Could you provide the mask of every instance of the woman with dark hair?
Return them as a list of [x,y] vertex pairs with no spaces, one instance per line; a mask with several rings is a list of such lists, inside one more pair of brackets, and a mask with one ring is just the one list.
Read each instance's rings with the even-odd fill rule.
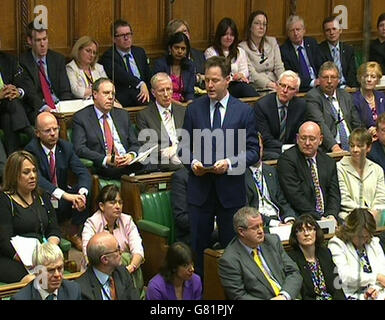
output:
[[246,35],[246,40],[241,42],[239,46],[245,50],[248,58],[248,67],[250,74],[250,82],[253,83],[256,88],[265,89],[270,89],[275,90],[277,85],[276,83],[281,73],[285,71],[278,43],[275,37],[271,37],[266,35],[268,27],[268,19],[266,13],[260,10],[258,10],[251,13],[248,20]]
[[301,292],[302,299],[307,300],[345,300],[345,295],[341,289],[336,288],[335,281],[338,274],[335,273],[335,264],[333,263],[331,254],[327,248],[323,246],[324,236],[323,232],[314,218],[310,215],[304,214],[299,217],[294,223],[292,227],[289,242],[293,250],[287,253],[298,266],[303,278],[303,282]]
[[372,40],[370,47],[369,56],[369,60],[372,61],[377,61],[381,66],[383,74],[385,71],[385,12],[379,15],[377,22],[378,38],[379,39]]
[[258,96],[258,94],[254,88],[249,84],[249,73],[247,56],[244,50],[238,46],[238,38],[239,36],[237,27],[234,21],[230,18],[223,18],[219,23],[216,29],[213,45],[205,50],[205,58],[207,59],[213,56],[223,56],[227,58],[229,64],[231,64],[231,71],[229,88],[228,88],[231,95],[238,98]]
[[340,281],[344,292],[348,299],[357,299],[384,300],[385,296],[385,255],[379,242],[379,238],[374,236],[376,229],[376,222],[372,214],[366,209],[361,208],[353,210],[342,225],[337,230],[334,237],[329,240],[328,247],[331,251],[334,263],[337,267]]
[[192,252],[188,245],[181,242],[174,242],[169,248],[163,265],[159,273],[151,279],[148,285],[146,299],[149,300],[200,300],[202,297],[202,284],[199,276],[194,273],[194,268]]
[[158,59],[154,63],[153,74],[160,72],[165,72],[170,76],[173,86],[173,91],[172,102],[178,104],[188,103],[192,102],[194,96],[195,72],[195,68],[192,62],[188,58],[190,54],[190,43],[188,38],[183,32],[177,32],[169,37],[167,47],[168,52],[166,56]]
[[11,239],[16,236],[19,236],[38,239],[41,243],[48,242],[58,245],[60,242],[60,232],[54,208],[52,206],[49,195],[38,190],[38,173],[36,160],[33,155],[25,151],[18,151],[11,154],[6,163],[4,173],[3,188],[0,196],[0,282],[9,283],[21,281],[29,282],[31,277],[25,268],[33,266],[24,266],[20,258],[11,243]]

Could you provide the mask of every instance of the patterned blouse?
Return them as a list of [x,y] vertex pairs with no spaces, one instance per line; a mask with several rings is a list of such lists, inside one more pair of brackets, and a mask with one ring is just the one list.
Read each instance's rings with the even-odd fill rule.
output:
[[311,276],[314,287],[314,290],[316,294],[316,300],[332,300],[332,297],[327,291],[324,275],[323,274],[318,260],[317,258],[316,262],[311,262],[307,261],[307,263],[308,267],[311,272]]
[[180,77],[173,75],[169,76],[171,77],[173,88],[173,94],[172,98],[176,101],[182,102],[185,100],[183,94],[184,89],[184,85],[183,81],[182,76],[178,76]]

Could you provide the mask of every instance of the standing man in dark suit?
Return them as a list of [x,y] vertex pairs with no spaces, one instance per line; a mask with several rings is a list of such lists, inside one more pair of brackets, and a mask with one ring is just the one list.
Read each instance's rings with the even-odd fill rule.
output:
[[121,20],[116,20],[112,26],[114,38],[114,46],[108,49],[103,55],[100,61],[104,68],[109,78],[112,79],[116,86],[116,99],[125,107],[146,104],[150,101],[149,89],[148,89],[150,77],[149,61],[143,48],[132,45],[133,41],[133,30],[131,26],[127,21]]
[[24,82],[30,84],[32,90],[28,95],[28,100],[25,106],[27,109],[27,115],[33,124],[36,116],[39,111],[51,111],[55,109],[55,105],[61,100],[68,100],[73,99],[65,65],[65,57],[58,53],[48,49],[48,29],[36,29],[33,22],[28,24],[26,31],[27,35],[27,41],[31,49],[23,53],[20,57],[20,63],[24,70],[23,74]]
[[[80,236],[82,226],[89,215],[86,198],[91,188],[91,177],[89,172],[76,155],[72,144],[59,138],[59,127],[56,118],[50,112],[43,112],[38,115],[36,121],[36,137],[24,149],[34,154],[38,162],[39,186],[51,195],[53,204],[58,218],[58,222],[62,227],[62,236],[72,242],[77,249],[82,251],[82,242]],[[69,186],[68,181],[68,171],[72,171],[73,174],[77,176],[78,181],[76,186]]]
[[340,41],[340,37],[342,30],[338,20],[333,16],[326,18],[323,22],[323,29],[326,40],[320,43],[319,45],[325,61],[331,61],[335,63],[339,70],[341,77],[339,85],[341,88],[350,87],[359,87],[357,80],[357,72],[354,49],[352,46]]
[[98,174],[102,176],[114,179],[120,179],[121,175],[131,173],[140,168],[140,164],[136,163],[130,167],[131,161],[137,156],[139,148],[139,144],[136,136],[131,124],[129,113],[125,110],[113,107],[115,96],[115,87],[111,80],[104,78],[100,78],[94,82],[92,88],[94,104],[83,109],[75,113],[72,121],[73,125],[73,138],[75,151],[78,156],[92,161]]
[[107,232],[102,232],[94,235],[87,244],[87,256],[89,263],[87,270],[75,281],[81,286],[82,300],[139,300],[139,292],[135,287],[131,276],[126,267],[122,266],[121,255],[121,250],[117,241],[114,236]]
[[318,75],[319,68],[323,62],[323,58],[319,49],[319,47],[315,39],[310,37],[303,37],[306,31],[304,21],[301,17],[293,15],[288,18],[286,23],[286,27],[288,38],[284,44],[280,47],[282,60],[284,64],[285,70],[291,70],[299,74],[301,79],[300,92],[308,91],[310,88],[315,87],[319,84]]
[[333,219],[338,220],[338,214],[340,210],[341,199],[337,175],[336,163],[333,159],[318,149],[323,140],[320,128],[318,124],[309,121],[304,123],[300,128],[297,137],[297,145],[284,152],[278,160],[277,168],[280,185],[287,199],[295,211],[299,214],[310,213],[316,220],[325,219]]
[[176,130],[181,128],[183,124],[186,108],[172,103],[173,88],[171,79],[168,74],[160,72],[154,75],[151,79],[152,94],[155,98],[155,102],[150,102],[146,109],[139,112],[136,119],[137,127],[142,131],[140,135],[144,134],[151,129],[152,133],[156,133],[158,140],[157,142],[159,147],[161,164],[167,165],[165,167],[171,170],[180,167],[181,163],[176,153],[179,141]]
[[264,149],[263,160],[277,159],[282,151],[282,146],[286,144],[295,144],[296,139],[296,135],[300,126],[305,121],[306,105],[304,99],[295,96],[299,89],[301,80],[297,74],[290,70],[282,72],[278,80],[277,92],[265,96],[256,102],[254,109],[256,115],[257,127],[261,134],[264,141]]
[[63,279],[64,267],[64,256],[59,246],[48,242],[40,245],[34,251],[32,259],[35,268],[36,276],[35,280],[30,283],[13,296],[10,300],[81,300],[81,295],[80,286],[76,282],[65,280]]
[[259,157],[259,150],[254,113],[250,107],[229,95],[228,88],[230,77],[230,66],[224,57],[212,57],[206,61],[205,72],[205,82],[208,95],[197,99],[187,108],[183,127],[188,138],[181,141],[181,157],[190,170],[187,190],[192,240],[192,248],[197,252],[197,273],[203,275],[203,250],[209,247],[215,216],[218,226],[220,244],[225,247],[233,237],[232,220],[233,214],[246,203],[246,197],[244,175],[246,167],[258,161]]
[[262,217],[256,208],[244,207],[236,212],[233,219],[233,225],[237,235],[230,243],[225,250],[223,255],[219,260],[219,275],[227,296],[231,300],[289,300],[296,299],[300,292],[302,284],[302,279],[297,266],[290,258],[285,251],[278,236],[273,234],[264,234]]
[[382,113],[377,119],[376,124],[376,128],[378,140],[373,142],[370,153],[369,153],[367,157],[381,166],[385,173],[385,113]]
[[319,73],[320,86],[312,89],[306,94],[307,110],[307,120],[313,121],[319,124],[321,128],[323,136],[323,150],[326,152],[334,152],[349,151],[349,144],[348,139],[350,132],[356,128],[361,126],[359,115],[353,101],[352,96],[343,89],[338,88],[338,84],[340,79],[340,75],[337,67],[332,61],[327,61],[321,67]]

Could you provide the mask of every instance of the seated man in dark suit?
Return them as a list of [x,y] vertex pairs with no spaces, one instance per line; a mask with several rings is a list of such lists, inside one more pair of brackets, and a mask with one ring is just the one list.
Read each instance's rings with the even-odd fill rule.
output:
[[374,141],[372,145],[371,150],[367,157],[381,166],[384,170],[385,172],[385,113],[382,113],[382,114],[378,116],[376,123],[376,128],[378,140]]
[[48,242],[42,244],[35,249],[32,260],[34,264],[36,279],[30,283],[11,298],[11,300],[81,300],[81,292],[79,284],[75,282],[63,279],[64,267],[64,259],[62,251],[57,245]]
[[319,76],[320,83],[319,87],[311,89],[306,95],[307,109],[307,120],[314,121],[320,125],[323,136],[323,150],[326,152],[334,152],[349,151],[349,144],[348,139],[351,131],[362,125],[356,108],[354,104],[352,96],[343,89],[338,88],[340,76],[337,66],[332,61],[327,61],[320,67]]
[[332,16],[326,18],[323,22],[323,30],[326,40],[320,43],[319,46],[324,57],[324,60],[334,62],[338,68],[341,76],[339,85],[341,88],[348,87],[359,87],[357,80],[357,72],[354,49],[352,46],[340,41],[340,37],[342,29],[337,18]]
[[255,164],[246,169],[245,176],[247,199],[248,206],[256,208],[262,215],[265,226],[274,227],[286,224],[287,223],[293,223],[296,217],[296,214],[286,199],[280,187],[277,173],[275,168],[269,165],[261,163],[264,152],[264,146],[261,136],[259,140],[260,150],[260,160]]
[[27,41],[31,49],[23,53],[20,57],[20,63],[24,70],[22,76],[23,82],[28,84],[31,91],[28,95],[27,103],[23,105],[27,108],[27,115],[33,124],[36,116],[39,111],[50,111],[55,110],[57,103],[61,100],[68,100],[73,99],[65,65],[65,57],[58,53],[48,49],[48,29],[36,29],[33,22],[28,24],[26,31],[27,35]]
[[130,24],[123,20],[116,20],[112,26],[114,37],[114,46],[108,49],[101,58],[100,62],[103,66],[109,78],[114,80],[116,87],[116,98],[124,107],[141,105],[149,102],[150,98],[149,89],[148,89],[150,77],[149,61],[143,48],[132,45],[133,39],[133,30]]
[[73,127],[73,138],[75,151],[78,156],[93,161],[96,172],[102,176],[114,179],[120,179],[121,175],[125,174],[129,174],[141,168],[140,164],[136,163],[130,166],[131,161],[137,156],[139,148],[139,144],[131,123],[129,114],[125,109],[113,108],[113,104],[115,96],[115,87],[111,80],[104,78],[100,78],[94,82],[92,88],[94,104],[83,109],[75,113],[72,121]]
[[301,81],[300,92],[308,91],[310,88],[315,87],[319,84],[319,80],[317,78],[319,69],[324,60],[319,49],[319,47],[315,39],[310,37],[303,37],[306,31],[304,21],[300,16],[290,16],[289,17],[286,23],[286,27],[288,38],[284,44],[280,47],[282,60],[284,64],[285,70],[291,70],[299,74]]
[[318,124],[309,121],[304,123],[300,128],[297,137],[297,145],[284,152],[278,160],[277,168],[280,185],[287,199],[295,211],[300,215],[306,213],[311,214],[316,220],[325,219],[333,219],[338,220],[338,214],[340,210],[341,198],[338,180],[335,160],[330,157],[318,149],[323,140],[320,128]]
[[303,280],[295,262],[292,261],[285,251],[278,236],[273,234],[264,234],[262,216],[255,208],[247,207],[243,207],[237,211],[233,217],[233,226],[237,235],[229,244],[226,248],[223,255],[219,260],[219,275],[227,296],[230,300],[287,300],[296,299],[300,292]]
[[135,287],[130,273],[122,264],[121,251],[118,243],[114,236],[107,232],[102,232],[94,235],[89,241],[87,247],[87,256],[89,263],[87,270],[75,281],[81,286],[82,300],[139,300],[139,292]]
[[179,142],[176,130],[182,128],[186,108],[172,103],[171,99],[172,97],[173,87],[171,79],[167,73],[156,73],[151,80],[152,93],[155,98],[155,102],[150,102],[147,108],[139,112],[136,119],[137,126],[141,131],[140,136],[144,135],[147,137],[153,136],[144,133],[151,130],[158,137],[159,155],[163,169],[168,170],[175,170],[181,167],[181,162],[176,154],[177,148]]
[[[55,209],[59,223],[62,227],[62,236],[72,242],[78,250],[82,251],[82,242],[80,236],[82,226],[89,215],[89,211],[86,206],[87,202],[86,199],[91,189],[91,175],[76,155],[72,144],[65,140],[59,139],[59,127],[56,118],[50,112],[43,112],[38,115],[36,121],[36,134],[37,138],[33,139],[24,149],[35,155],[38,163],[39,185],[42,189],[50,194],[52,198],[52,203]],[[77,185],[72,187],[68,185],[68,171],[72,171],[77,177]]]
[[256,102],[254,109],[256,115],[257,127],[261,134],[264,141],[264,155],[263,160],[277,159],[282,151],[282,146],[286,144],[295,144],[296,139],[296,135],[301,124],[305,121],[306,105],[304,99],[295,96],[299,89],[301,80],[295,72],[288,70],[282,73],[278,80],[277,92],[265,96]]

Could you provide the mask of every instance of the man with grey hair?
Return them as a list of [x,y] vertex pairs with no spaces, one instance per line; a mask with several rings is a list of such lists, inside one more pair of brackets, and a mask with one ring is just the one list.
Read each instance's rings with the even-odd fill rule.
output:
[[323,56],[321,54],[316,39],[309,37],[304,37],[306,31],[304,21],[301,17],[294,15],[290,15],[286,23],[286,27],[288,38],[284,44],[280,47],[282,60],[284,64],[285,70],[291,70],[298,73],[301,79],[300,91],[303,92],[308,91],[310,88],[315,87],[319,84],[317,78],[319,69],[324,60]]
[[359,115],[355,106],[351,95],[342,89],[338,88],[338,84],[340,79],[340,75],[337,67],[332,61],[327,61],[321,67],[319,73],[319,79],[320,83],[319,87],[311,89],[306,95],[307,109],[307,120],[314,121],[320,125],[323,136],[323,151],[328,152],[334,152],[349,151],[349,144],[348,139],[350,132],[356,128],[361,126]]
[[81,300],[81,294],[80,287],[76,282],[65,280],[63,279],[64,265],[64,259],[62,251],[57,245],[48,242],[40,245],[36,248],[33,254],[33,259],[36,277],[34,281],[30,283],[11,298],[13,300]]
[[[156,133],[160,159],[165,165],[164,167],[172,170],[181,167],[181,163],[176,154],[177,146],[179,142],[176,130],[182,128],[186,108],[172,103],[173,86],[171,79],[167,73],[159,72],[154,75],[151,79],[152,94],[155,98],[155,102],[150,102],[146,109],[143,110],[138,113],[136,120],[139,130],[151,129]],[[168,165],[170,163],[175,165]]]
[[296,134],[300,126],[305,121],[306,105],[304,99],[295,96],[299,89],[301,81],[297,73],[287,70],[282,73],[279,78],[277,84],[277,92],[271,93],[258,100],[255,104],[254,109],[256,115],[257,127],[262,135],[264,143],[264,151],[263,160],[277,159],[281,153],[283,146],[287,144],[295,144],[296,138]]
[[94,235],[89,241],[87,247],[87,257],[89,262],[89,266],[83,275],[76,280],[80,284],[83,300],[139,300],[139,292],[135,287],[131,276],[126,267],[122,266],[120,246],[114,236],[107,232],[102,232]]
[[340,37],[342,30],[338,18],[334,16],[329,16],[323,22],[323,31],[326,40],[320,43],[319,46],[323,55],[325,60],[334,62],[338,67],[341,78],[339,84],[341,88],[347,87],[358,87],[359,85],[356,77],[357,73],[355,57],[354,48],[346,43],[340,41]]
[[297,266],[290,258],[285,251],[278,236],[273,234],[264,234],[262,217],[256,209],[251,207],[243,207],[237,211],[233,218],[233,224],[235,232],[237,236],[230,242],[219,261],[219,276],[228,298],[234,300],[286,300],[295,299],[299,295],[302,284],[302,279]]

